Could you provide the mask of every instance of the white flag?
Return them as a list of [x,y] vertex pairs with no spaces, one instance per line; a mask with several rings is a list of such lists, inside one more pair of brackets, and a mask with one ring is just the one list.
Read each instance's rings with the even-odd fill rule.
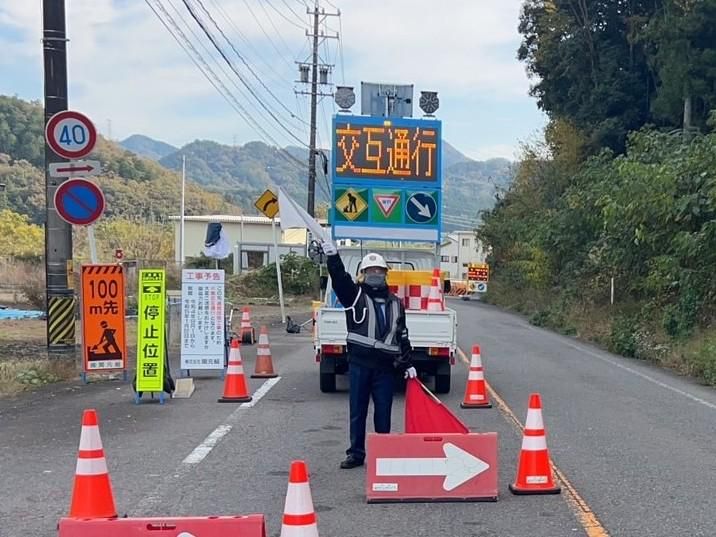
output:
[[298,203],[289,196],[279,186],[279,206],[280,226],[283,231],[293,228],[309,229],[315,238],[320,241],[326,240],[324,231],[315,219],[308,214]]
[[231,254],[231,246],[225,232],[222,227],[219,231],[219,235],[218,240],[212,241],[209,243],[205,243],[204,252],[204,256],[216,259],[225,259]]

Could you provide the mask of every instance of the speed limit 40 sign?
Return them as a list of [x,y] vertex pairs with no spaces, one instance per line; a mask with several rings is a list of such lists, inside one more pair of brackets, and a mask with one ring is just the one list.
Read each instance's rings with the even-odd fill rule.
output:
[[76,111],[61,111],[51,117],[47,123],[45,131],[45,136],[47,143],[54,153],[60,157],[72,160],[80,159],[91,153],[97,143],[97,132],[95,127],[88,117]]

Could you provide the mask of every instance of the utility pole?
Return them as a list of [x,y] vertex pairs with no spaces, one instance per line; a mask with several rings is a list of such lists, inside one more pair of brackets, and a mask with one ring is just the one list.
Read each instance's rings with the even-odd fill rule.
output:
[[338,34],[331,35],[319,30],[320,23],[330,16],[340,16],[340,11],[333,13],[328,13],[319,6],[319,0],[315,0],[313,9],[307,8],[307,13],[313,17],[313,24],[312,33],[306,32],[306,36],[312,38],[312,51],[310,63],[299,63],[300,80],[296,82],[303,84],[309,84],[308,75],[309,67],[311,72],[310,83],[310,91],[295,91],[301,95],[310,95],[311,100],[309,146],[308,192],[307,211],[312,217],[315,213],[316,156],[317,152],[316,143],[318,98],[332,96],[332,93],[324,93],[319,91],[319,86],[331,86],[327,77],[333,65],[319,63],[319,56],[318,52],[319,46],[325,39],[338,39]]
[[186,177],[186,156],[182,154],[182,178],[180,210],[180,266],[183,270],[185,263],[185,199]]
[[[55,190],[65,180],[50,178],[47,165],[56,162],[67,162],[59,157],[45,143],[45,171],[46,201],[45,248],[48,349],[60,351],[74,349],[75,340],[74,319],[74,292],[68,284],[68,273],[72,273],[72,226],[59,217],[54,205]],[[65,0],[43,0],[43,41],[45,125],[52,115],[68,109],[66,32],[65,15]]]

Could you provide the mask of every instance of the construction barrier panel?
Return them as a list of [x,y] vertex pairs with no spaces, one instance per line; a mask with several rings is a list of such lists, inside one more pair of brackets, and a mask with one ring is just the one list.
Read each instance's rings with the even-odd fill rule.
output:
[[198,517],[136,518],[96,519],[62,518],[58,525],[59,537],[178,537],[225,537],[229,536],[244,537],[266,537],[266,529],[265,518],[262,514],[242,516]]

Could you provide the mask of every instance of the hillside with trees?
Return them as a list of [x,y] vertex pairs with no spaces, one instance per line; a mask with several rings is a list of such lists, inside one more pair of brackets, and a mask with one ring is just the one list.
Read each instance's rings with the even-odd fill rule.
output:
[[[485,215],[477,235],[491,247],[492,276],[488,300],[524,312],[536,323],[601,343],[617,353],[662,363],[716,384],[716,65],[716,0],[651,0],[647,2],[528,0],[524,4],[519,28],[523,38],[518,54],[533,77],[532,94],[550,119],[543,142],[526,148],[511,187]],[[614,284],[614,304],[610,303],[612,280]]]
[[[2,233],[6,238],[0,255],[41,255],[44,238],[40,225],[44,222],[45,198],[43,112],[39,103],[30,103],[14,97],[0,96],[0,183],[5,185],[0,194],[0,225],[3,230],[18,228],[16,233]],[[106,227],[114,242],[128,242],[153,226],[158,230],[167,230],[168,217],[179,213],[181,189],[181,176],[148,159],[140,157],[101,137],[91,157],[102,162],[103,173],[95,178],[105,194],[107,205],[104,217],[98,225],[98,239],[102,239],[102,230]],[[221,194],[208,192],[195,183],[187,182],[186,214],[240,214],[240,209],[226,200]],[[162,255],[172,256],[174,241],[170,240]],[[28,248],[28,241],[35,245]]]
[[[186,155],[188,176],[208,190],[219,193],[229,201],[241,207],[248,213],[254,213],[253,202],[265,189],[275,185],[281,186],[293,197],[303,205],[307,201],[306,176],[308,153],[299,147],[276,148],[260,142],[251,142],[241,146],[227,146],[212,141],[198,140],[159,160],[160,164],[174,170],[181,170],[182,157]],[[443,164],[444,212],[455,218],[444,223],[446,229],[452,229],[457,221],[474,223],[480,211],[494,205],[496,193],[510,184],[514,172],[512,163],[504,159],[494,159],[483,162],[471,160],[449,144],[444,141]],[[316,193],[317,205],[326,208],[329,203],[330,180],[326,175],[323,161],[319,157]],[[330,163],[330,153],[326,152],[326,160]]]

